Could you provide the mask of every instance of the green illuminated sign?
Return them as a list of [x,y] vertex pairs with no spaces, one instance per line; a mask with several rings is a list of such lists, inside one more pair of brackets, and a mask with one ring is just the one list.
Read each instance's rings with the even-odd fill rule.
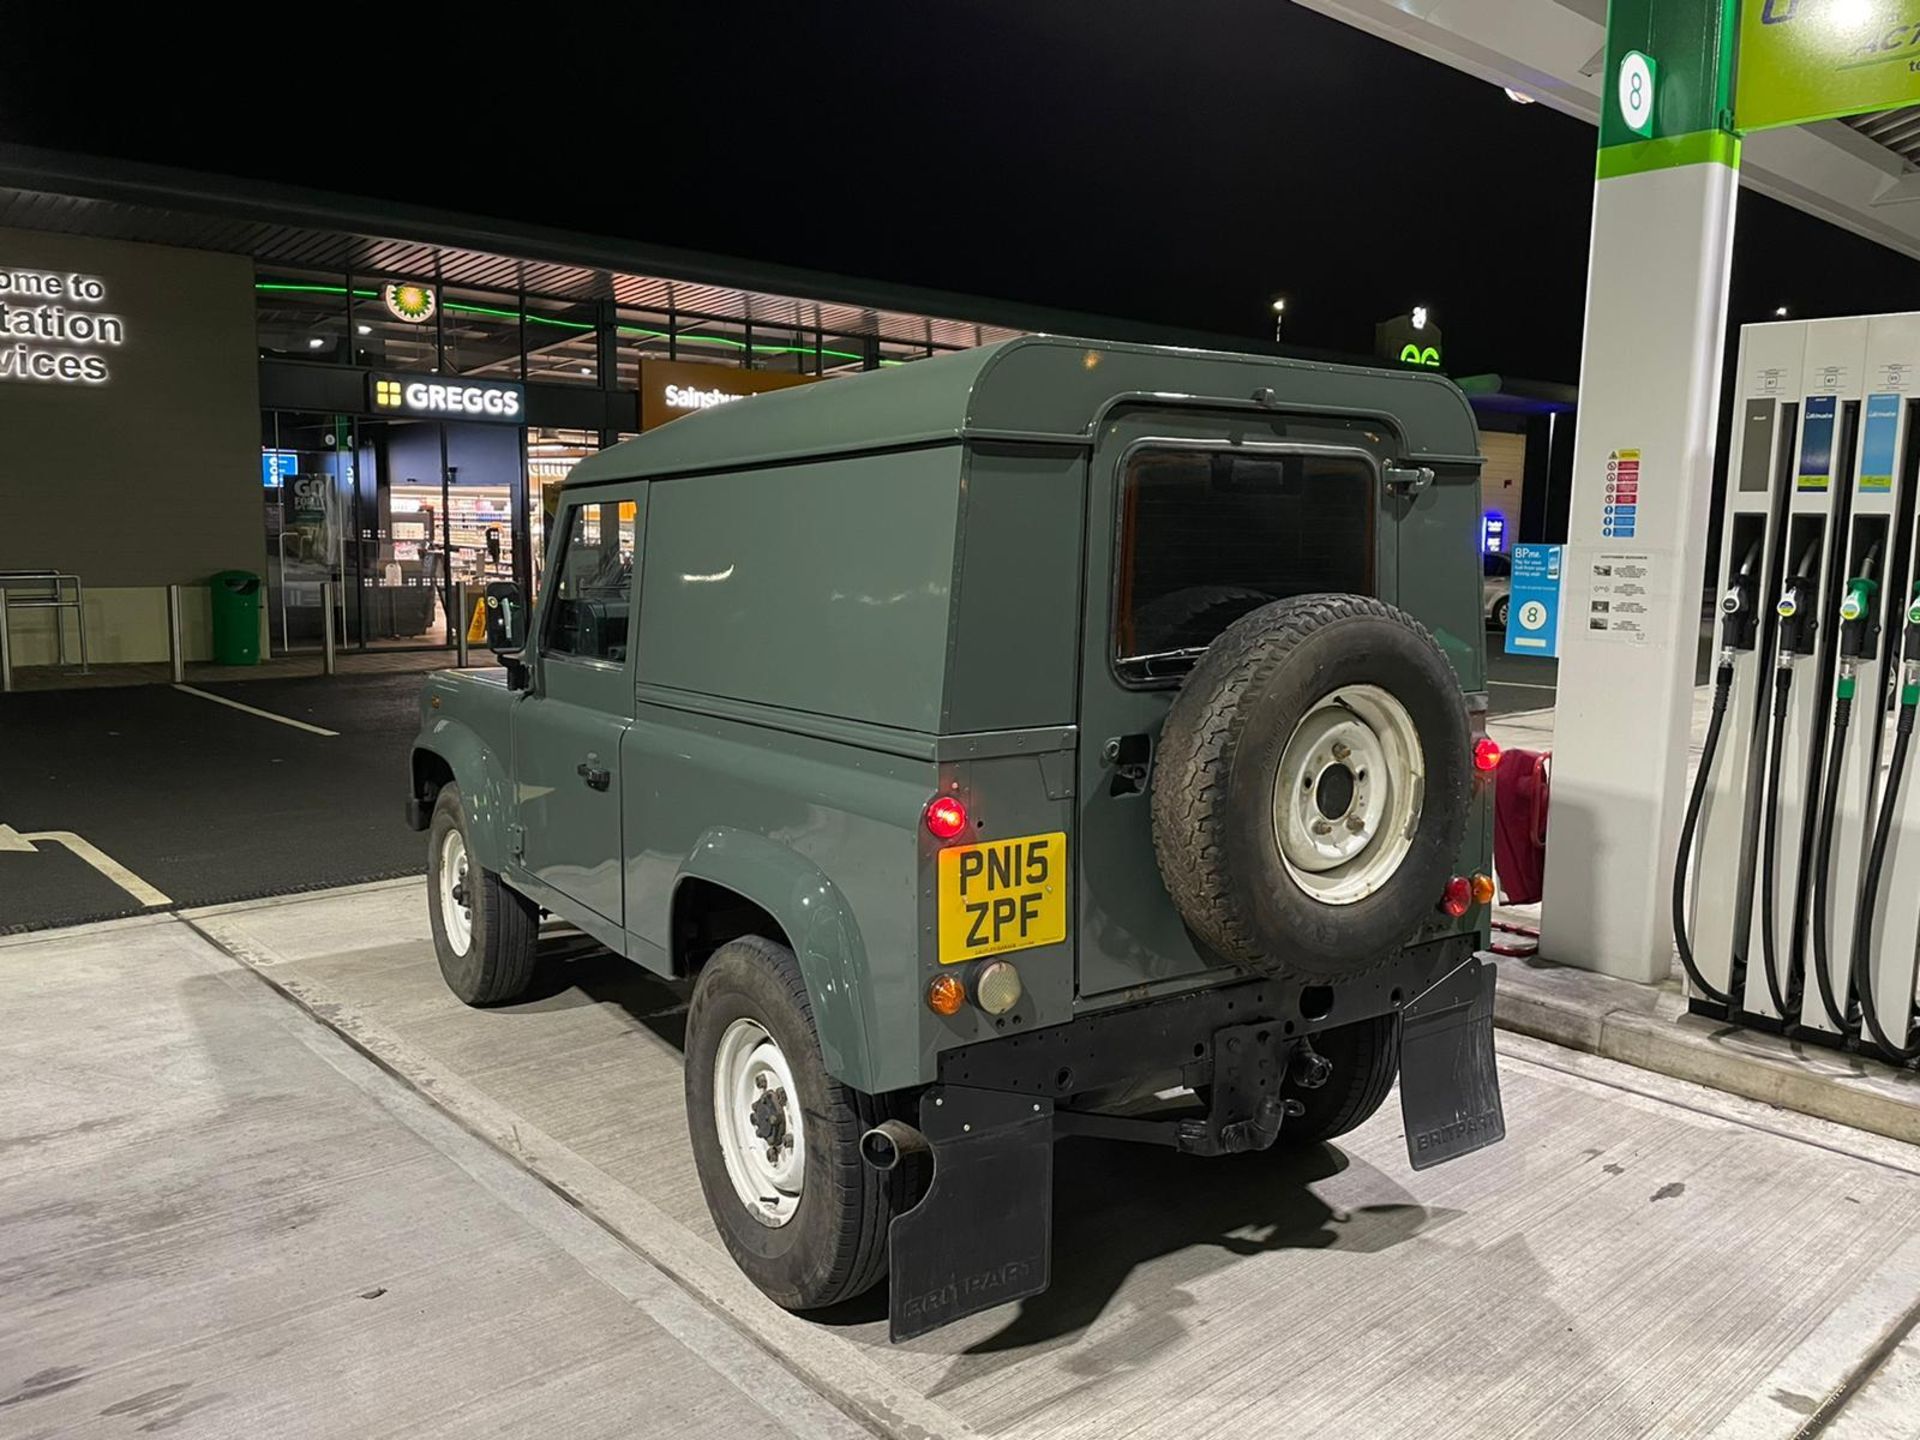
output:
[[1430,345],[1424,347],[1410,342],[1403,346],[1398,356],[1400,363],[1438,368],[1441,362],[1439,349]]
[[1920,103],[1920,0],[1747,0],[1742,6],[1735,106],[1735,127],[1747,131],[1804,123]]

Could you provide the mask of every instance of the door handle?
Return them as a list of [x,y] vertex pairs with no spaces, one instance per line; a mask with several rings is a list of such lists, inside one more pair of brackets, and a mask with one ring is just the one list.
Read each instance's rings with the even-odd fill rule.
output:
[[610,785],[611,774],[608,769],[594,765],[591,761],[583,761],[576,768],[576,772],[590,788],[601,791],[607,790]]

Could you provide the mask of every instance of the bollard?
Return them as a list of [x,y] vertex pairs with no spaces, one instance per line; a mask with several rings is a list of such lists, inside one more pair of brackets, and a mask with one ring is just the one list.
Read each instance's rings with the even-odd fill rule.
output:
[[323,674],[330,676],[336,673],[336,645],[333,603],[333,582],[323,581],[320,588],[323,616]]
[[6,593],[4,588],[0,588],[0,693],[10,692],[13,688],[11,645]]
[[466,582],[460,582],[455,588],[456,668],[466,668],[469,664],[469,637],[470,611]]
[[78,575],[73,577],[76,624],[80,662],[80,674],[85,675],[90,673],[86,631],[84,587]]
[[167,615],[170,673],[172,684],[182,684],[185,680],[185,663],[182,628],[182,594],[180,584],[168,584],[167,589]]

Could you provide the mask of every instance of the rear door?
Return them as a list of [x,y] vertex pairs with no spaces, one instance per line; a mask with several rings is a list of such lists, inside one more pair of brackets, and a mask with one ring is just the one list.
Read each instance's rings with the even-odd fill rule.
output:
[[1153,754],[1169,705],[1196,653],[1241,615],[1272,600],[1321,591],[1347,591],[1397,599],[1396,524],[1383,500],[1383,461],[1394,445],[1381,426],[1342,419],[1231,413],[1140,411],[1121,416],[1106,429],[1091,466],[1080,707],[1078,984],[1084,998],[1198,976],[1217,964],[1190,936],[1161,881],[1151,839],[1149,792]]
[[616,926],[623,925],[620,740],[632,723],[634,692],[632,645],[640,549],[636,541],[644,523],[645,485],[635,484],[568,496],[554,526],[557,548],[548,563],[530,647],[531,683],[514,708],[513,753],[522,864],[535,878]]

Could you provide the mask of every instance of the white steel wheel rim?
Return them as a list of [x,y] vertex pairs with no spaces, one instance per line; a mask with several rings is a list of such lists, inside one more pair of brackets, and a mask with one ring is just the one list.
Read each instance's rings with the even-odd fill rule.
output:
[[1285,747],[1274,781],[1273,833],[1288,875],[1305,894],[1328,905],[1351,905],[1376,892],[1391,879],[1409,852],[1422,812],[1425,779],[1424,751],[1411,715],[1395,696],[1375,685],[1355,685],[1336,689],[1308,708]]
[[439,904],[443,926],[449,945],[456,954],[465,955],[470,947],[472,931],[472,911],[468,856],[461,831],[449,828],[442,840],[438,878]]
[[786,1225],[798,1210],[804,1182],[806,1142],[798,1092],[786,1057],[763,1025],[749,1017],[730,1023],[716,1050],[713,1069],[714,1124],[727,1174],[744,1209],[759,1223],[773,1229]]

